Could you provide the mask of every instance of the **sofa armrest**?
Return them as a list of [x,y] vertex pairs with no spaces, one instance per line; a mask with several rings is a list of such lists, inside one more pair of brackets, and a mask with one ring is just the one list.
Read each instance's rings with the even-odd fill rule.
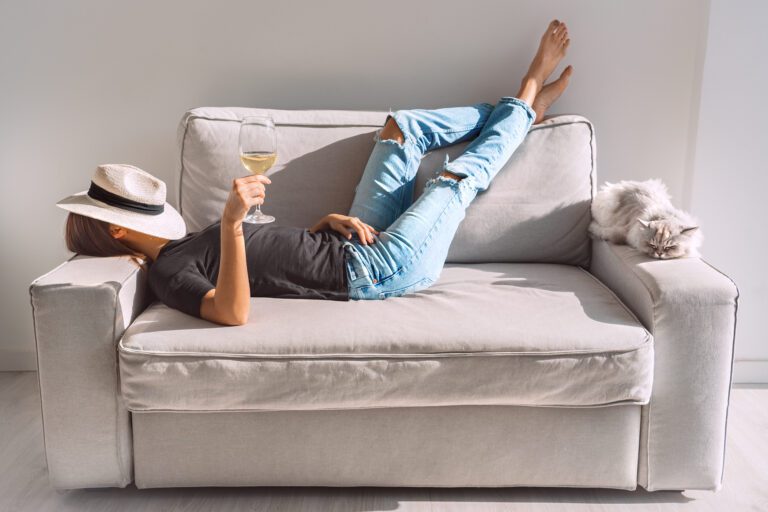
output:
[[91,487],[124,487],[132,481],[132,444],[129,413],[123,405],[119,390],[116,344],[126,328],[146,306],[146,272],[129,257],[96,258],[76,256],[33,282],[30,287],[35,332],[38,372],[42,409],[44,443],[50,484],[55,488],[64,489]]
[[638,482],[648,490],[679,489],[699,489],[718,490],[722,484],[727,414],[732,374],[738,292],[736,285],[726,276],[699,258],[685,258],[670,260],[651,259],[635,249],[594,239],[590,272],[611,288],[637,316],[654,337],[655,366],[652,394],[649,404],[643,407]]

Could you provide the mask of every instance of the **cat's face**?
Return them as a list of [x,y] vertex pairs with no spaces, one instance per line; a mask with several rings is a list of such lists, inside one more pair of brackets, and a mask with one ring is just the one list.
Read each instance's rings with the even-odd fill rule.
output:
[[693,233],[698,229],[698,226],[685,226],[673,220],[666,219],[662,220],[646,221],[642,219],[637,220],[642,226],[641,250],[651,257],[659,259],[668,259],[681,257],[686,255],[693,241],[692,238]]

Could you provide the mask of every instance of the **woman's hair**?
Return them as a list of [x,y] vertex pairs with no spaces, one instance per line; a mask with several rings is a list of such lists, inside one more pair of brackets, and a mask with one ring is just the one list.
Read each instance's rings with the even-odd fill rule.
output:
[[125,255],[136,256],[135,252],[119,241],[111,236],[109,229],[110,223],[70,212],[67,218],[65,238],[67,248],[72,252],[90,256],[114,256]]

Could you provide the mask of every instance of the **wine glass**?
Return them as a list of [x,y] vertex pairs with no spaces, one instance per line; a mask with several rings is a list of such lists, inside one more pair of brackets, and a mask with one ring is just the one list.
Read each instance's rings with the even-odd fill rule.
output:
[[[276,135],[274,122],[270,115],[244,117],[241,121],[239,135],[239,150],[241,163],[250,172],[257,175],[265,173],[275,163],[277,154],[276,149]],[[257,224],[274,222],[276,217],[261,213],[260,205],[256,204],[254,209],[250,210],[242,222]]]

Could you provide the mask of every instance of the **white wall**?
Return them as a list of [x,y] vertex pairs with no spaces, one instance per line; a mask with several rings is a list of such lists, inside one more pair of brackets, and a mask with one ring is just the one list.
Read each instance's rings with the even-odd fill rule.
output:
[[61,197],[86,188],[95,165],[106,162],[131,162],[166,180],[174,198],[175,129],[184,110],[201,105],[383,110],[416,107],[427,108],[496,100],[503,95],[514,95],[547,21],[555,17],[568,21],[573,42],[566,61],[576,68],[571,87],[553,112],[584,114],[596,124],[599,180],[664,178],[681,202],[692,160],[701,53],[706,35],[707,3],[694,0],[628,2],[582,1],[494,1],[355,2],[350,0],[257,2],[241,0],[218,1],[48,2],[0,2],[0,187],[5,199],[0,205],[2,289],[0,293],[0,369],[34,369],[34,344],[27,285],[67,256],[62,240],[64,213],[53,206]]
[[740,294],[737,327],[737,344],[734,379],[740,382],[768,382],[768,345],[765,327],[762,323],[768,310],[768,272],[765,261],[768,250],[768,215],[765,210],[768,186],[768,61],[765,57],[765,21],[768,17],[768,3],[763,0],[712,0],[702,87],[693,185],[690,190],[692,210],[697,213],[704,228],[705,241],[704,254],[709,262],[729,274],[739,286]]

